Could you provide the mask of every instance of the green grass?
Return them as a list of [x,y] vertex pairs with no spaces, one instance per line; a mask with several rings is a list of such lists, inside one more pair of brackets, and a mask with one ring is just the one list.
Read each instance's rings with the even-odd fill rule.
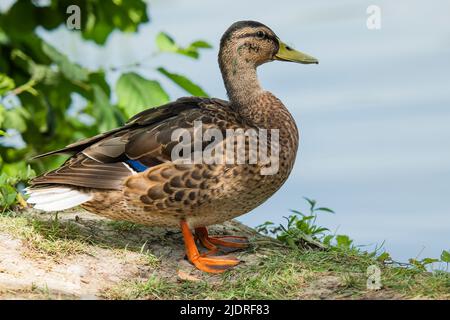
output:
[[[386,266],[377,262],[370,256],[349,251],[306,251],[287,249],[269,252],[258,264],[230,271],[221,276],[219,281],[175,282],[168,279],[159,279],[155,276],[146,281],[134,281],[124,282],[106,292],[105,297],[113,299],[262,299],[337,298],[366,298],[376,294],[380,297],[443,299],[450,299],[450,274],[442,272],[432,273],[398,267]],[[371,291],[366,288],[367,277],[366,273],[367,267],[375,263],[381,270],[382,289],[378,291]],[[339,282],[334,282],[322,296],[315,296],[311,289],[322,289],[319,285],[314,288],[314,283],[328,277],[337,278]]]
[[10,234],[24,241],[24,242],[30,250],[27,254],[42,254],[50,256],[54,258],[61,259],[69,255],[88,252],[88,238],[80,235],[77,228],[74,224],[60,224],[56,218],[51,221],[43,221],[27,217],[16,216],[13,212],[9,212],[0,215],[0,231]]
[[[178,279],[175,266],[165,266],[164,262],[147,250],[144,242],[136,242],[127,247],[125,240],[118,237],[121,232],[137,234],[142,230],[134,225],[127,223],[96,222],[95,226],[109,226],[104,235],[109,237],[105,243],[96,238],[99,229],[80,229],[78,225],[70,220],[63,223],[55,218],[48,219],[11,213],[0,214],[0,232],[9,234],[21,240],[28,249],[25,253],[28,257],[60,259],[79,254],[90,254],[99,248],[110,250],[120,258],[125,251],[130,250],[140,254],[139,264],[149,266],[153,273],[144,280],[137,277],[124,280],[102,291],[103,298],[112,299],[285,299],[326,298],[330,299],[389,298],[403,298],[450,299],[450,273],[441,271],[427,272],[414,266],[402,267],[385,264],[385,259],[379,259],[380,255],[361,251],[350,245],[333,246],[326,250],[310,249],[303,249],[270,241],[255,246],[247,250],[246,255],[256,253],[253,259],[219,276],[199,275],[197,281],[189,281]],[[381,270],[382,289],[377,291],[367,289],[367,268],[373,264]]]
[[[148,251],[144,249],[145,245],[138,247],[134,247],[123,245],[117,246],[113,246],[113,240],[106,242],[100,242],[93,236],[80,229],[75,223],[68,221],[60,222],[56,214],[51,220],[39,219],[35,217],[26,215],[21,215],[10,211],[0,215],[0,232],[5,232],[23,241],[29,249],[26,253],[28,255],[43,255],[55,259],[63,259],[71,255],[82,254],[91,254],[98,248],[112,250],[120,256],[128,250],[141,254],[143,263],[147,265],[156,267],[159,263],[159,259]],[[132,232],[139,226],[126,222],[121,222],[109,221],[104,224],[110,227],[117,232]]]

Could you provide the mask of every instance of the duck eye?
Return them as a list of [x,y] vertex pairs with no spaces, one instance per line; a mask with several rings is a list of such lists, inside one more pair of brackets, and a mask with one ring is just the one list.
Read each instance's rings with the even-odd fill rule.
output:
[[257,38],[262,39],[266,38],[265,37],[265,33],[262,31],[258,31],[256,34]]

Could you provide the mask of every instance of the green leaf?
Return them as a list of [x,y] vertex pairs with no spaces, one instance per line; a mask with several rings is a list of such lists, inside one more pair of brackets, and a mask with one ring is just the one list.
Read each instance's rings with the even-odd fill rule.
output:
[[17,191],[12,187],[7,185],[1,188],[0,199],[0,209],[5,208],[7,208],[13,204],[14,204],[17,195]]
[[9,38],[7,34],[0,28],[0,44],[3,45],[7,45],[9,41]]
[[42,41],[42,48],[45,53],[49,56],[60,69],[62,73],[68,80],[83,81],[88,81],[88,72],[80,66],[72,62],[63,54],[50,45]]
[[443,250],[441,254],[440,258],[442,262],[450,263],[450,252],[445,250]]
[[379,261],[384,263],[386,261],[391,260],[391,257],[389,253],[388,252],[384,252],[378,256],[377,259]]
[[84,39],[92,40],[96,43],[101,45],[105,43],[107,39],[110,34],[114,29],[114,27],[108,24],[103,21],[98,21],[95,12],[88,12],[86,22],[85,28],[83,30],[82,35]]
[[125,113],[128,118],[147,108],[155,107],[167,103],[169,100],[169,96],[157,81],[146,79],[135,73],[131,72],[122,75],[117,82],[116,87],[119,108]]
[[301,212],[297,210],[293,210],[291,209],[290,211],[298,215],[304,216],[306,215]]
[[266,221],[266,222],[254,228],[259,232],[264,234],[268,234],[270,232],[274,233],[273,232],[273,231],[275,228],[273,227],[274,223],[269,221]]
[[328,208],[324,207],[319,207],[321,208],[316,208],[315,211],[322,211],[332,213],[334,214],[335,212],[332,210]]
[[148,21],[149,21],[147,14],[147,4],[141,0],[130,0],[124,1],[117,0],[113,1],[88,1],[87,6],[81,5],[81,11],[86,17],[86,21],[82,27],[82,32],[83,38],[92,40],[99,44],[104,44],[111,33],[116,29],[118,29],[124,32],[136,32],[139,25]]
[[323,238],[323,243],[328,246],[331,244],[331,240],[335,237],[332,235],[328,235]]
[[423,265],[427,265],[432,263],[439,262],[439,259],[431,258],[425,258],[421,260],[421,261]]
[[7,76],[6,74],[0,73],[0,95],[2,95],[15,88],[15,85],[14,80]]
[[294,239],[293,239],[290,237],[289,237],[285,239],[286,243],[293,249],[297,249],[298,247],[295,243]]
[[34,12],[34,6],[31,1],[13,1],[11,6],[8,11],[4,13],[2,11],[2,26],[5,28],[6,34],[10,35],[10,36],[19,38],[21,36],[29,34],[33,32],[36,26],[36,16]]
[[0,175],[0,212],[5,209],[16,203],[18,193],[16,189],[16,184],[21,181],[25,181],[34,175],[34,171],[23,161],[19,161],[21,162],[4,164],[2,168],[2,172]]
[[196,41],[192,43],[187,47],[182,47],[177,44],[173,38],[166,33],[160,32],[157,36],[155,40],[158,48],[161,52],[166,52],[175,53],[187,56],[198,60],[199,54],[198,49],[211,48],[211,45],[204,41]]
[[175,73],[168,72],[165,68],[161,67],[160,66],[157,70],[175,83],[186,91],[194,96],[208,97],[208,94],[199,86],[195,84],[186,77]]
[[[52,70],[50,66],[41,64],[38,64],[26,54],[21,50],[17,49],[13,49],[11,55],[12,60],[21,68],[29,73],[31,77],[34,82],[38,82],[42,81],[50,84],[55,84],[54,80],[57,74]],[[25,91],[30,91],[29,89]]]
[[2,128],[2,125],[5,119],[6,113],[7,111],[5,107],[3,106],[5,105],[0,104],[0,128]]
[[320,234],[326,231],[329,231],[329,229],[324,227],[320,227],[314,230],[314,234]]
[[163,32],[159,32],[155,40],[159,50],[163,52],[176,52],[179,48],[176,44],[172,37],[171,37],[167,34]]
[[31,168],[23,159],[22,161],[11,163],[4,163],[2,170],[6,177],[6,184],[14,185],[21,181],[25,181],[35,176],[35,172]]
[[419,261],[413,258],[410,258],[408,261],[410,264],[414,266],[418,269],[422,271],[426,271],[426,269],[423,264]]
[[192,42],[190,45],[190,47],[197,48],[202,48],[209,49],[213,47],[208,43],[204,41],[200,40],[198,41]]
[[15,107],[10,109],[4,110],[6,111],[4,114],[4,119],[2,127],[8,129],[12,128],[17,130],[22,133],[26,131],[27,127],[26,120],[30,118],[30,115],[27,110],[21,107]]
[[336,238],[337,246],[339,247],[346,248],[350,248],[353,242],[347,235],[337,235]]
[[310,210],[313,211],[315,206],[317,202],[314,200],[310,199],[306,197],[302,197],[310,204],[311,209],[310,207]]
[[109,99],[105,92],[101,88],[101,87],[97,85],[93,85],[94,99],[93,110],[95,110],[94,115],[97,119],[97,123],[99,124],[99,131],[106,131],[114,128],[119,125],[119,121],[117,120],[115,108],[110,104]]

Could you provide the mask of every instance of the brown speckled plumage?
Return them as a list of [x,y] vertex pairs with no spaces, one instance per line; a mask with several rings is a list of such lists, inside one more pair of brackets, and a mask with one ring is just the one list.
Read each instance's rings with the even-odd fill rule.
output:
[[[219,63],[230,102],[211,98],[187,97],[157,108],[144,111],[130,119],[123,127],[86,139],[45,155],[68,152],[74,155],[59,168],[34,179],[31,183],[31,189],[53,185],[69,186],[94,195],[91,200],[82,204],[87,210],[112,219],[126,220],[147,225],[173,226],[185,221],[190,227],[195,228],[223,222],[246,213],[258,206],[278,190],[288,177],[293,167],[297,151],[299,136],[294,120],[281,101],[269,92],[262,90],[257,79],[256,68],[263,63],[274,60],[280,45],[278,39],[271,29],[259,23],[246,21],[234,24],[222,37],[219,55]],[[202,121],[203,129],[218,128],[224,135],[227,129],[279,129],[279,171],[273,175],[261,175],[260,170],[268,164],[181,164],[172,162],[171,153],[178,141],[172,141],[172,132],[180,127],[193,131],[194,121]],[[136,160],[149,168],[141,172],[134,172],[124,163],[127,159]]]
[[[144,163],[158,163],[144,172],[133,174],[128,170],[117,190],[93,188],[94,199],[81,205],[86,209],[109,218],[151,225],[173,226],[178,225],[180,219],[186,219],[192,227],[220,223],[246,213],[259,205],[272,195],[284,182],[292,169],[298,142],[298,134],[295,125],[286,126],[285,121],[292,121],[289,114],[279,101],[268,92],[260,97],[260,105],[271,105],[271,115],[279,113],[283,126],[280,130],[280,170],[276,175],[260,175],[261,164],[249,165],[204,164],[178,165],[170,162],[170,134],[165,134],[166,130],[170,131],[180,127],[191,128],[194,120],[202,120],[204,128],[217,127],[223,132],[228,128],[251,128],[250,123],[230,108],[229,104],[215,99],[185,98],[178,101],[197,101],[201,108],[188,112],[191,121],[187,121],[181,112],[177,117],[151,125],[140,125],[133,129],[128,129],[123,147],[124,153],[129,147],[128,157],[132,153],[133,157]],[[101,143],[85,149],[78,156],[90,162],[89,148],[94,149],[97,158],[112,157],[109,149],[100,150],[101,146],[108,145],[108,139],[104,138]],[[96,186],[103,181],[98,179],[98,171],[93,171],[93,179],[89,180],[84,176],[85,183],[82,187]],[[130,139],[135,131],[139,133],[138,145],[141,149],[139,154]],[[270,117],[265,120],[274,128],[278,128],[277,117]],[[46,184],[54,176],[50,173],[41,178]],[[80,162],[72,169],[70,160],[66,170],[77,170]],[[61,171],[65,171],[60,168],[55,174],[60,178]],[[154,138],[141,136],[145,133]],[[153,132],[155,125],[159,133]],[[117,133],[109,139],[116,139]],[[74,183],[80,184],[74,176]],[[273,105],[278,102],[277,108]],[[165,108],[171,108],[170,104]]]

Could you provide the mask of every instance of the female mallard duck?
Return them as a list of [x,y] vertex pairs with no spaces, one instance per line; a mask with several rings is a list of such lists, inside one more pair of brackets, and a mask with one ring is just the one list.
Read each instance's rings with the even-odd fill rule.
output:
[[[112,219],[125,220],[152,226],[181,226],[188,258],[199,270],[218,273],[240,263],[235,257],[213,255],[218,246],[238,248],[246,247],[248,243],[245,237],[223,236],[208,236],[206,226],[220,223],[246,213],[258,206],[278,190],[290,174],[295,160],[298,144],[298,132],[294,119],[279,99],[261,88],[257,78],[256,68],[261,64],[275,60],[296,62],[305,64],[318,63],[315,58],[294,50],[280,41],[272,30],[259,22],[241,21],[233,24],[221,38],[218,60],[230,102],[212,98],[185,97],[168,104],[141,112],[129,120],[124,126],[75,143],[42,156],[59,153],[69,153],[73,154],[61,167],[31,180],[29,203],[34,204],[35,208],[49,211],[62,210],[79,205],[92,212]],[[179,141],[174,141],[172,135],[176,129],[183,128],[192,131],[194,121],[201,121],[203,130],[214,127],[224,133],[229,129],[279,129],[278,158],[278,171],[274,174],[262,175],[261,170],[267,163],[206,163],[184,164],[172,159],[172,151]],[[206,254],[199,254],[191,228],[201,243],[210,251]],[[226,139],[220,143],[226,144]]]

